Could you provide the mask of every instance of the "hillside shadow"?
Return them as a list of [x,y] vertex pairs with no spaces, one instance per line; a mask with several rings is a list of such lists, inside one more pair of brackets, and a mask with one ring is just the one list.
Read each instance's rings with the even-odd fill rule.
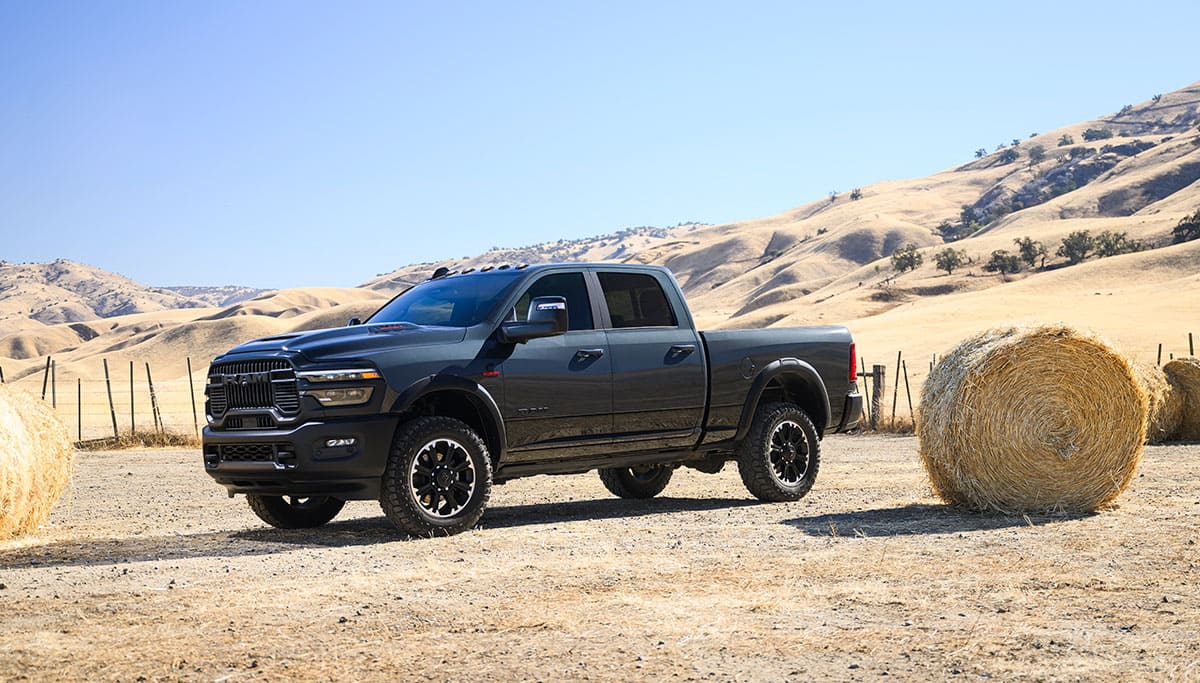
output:
[[789,519],[783,523],[811,536],[823,537],[840,536],[893,537],[900,536],[941,535],[1029,526],[1034,527],[1079,520],[1091,517],[1093,513],[1068,513],[1045,515],[1011,515],[977,512],[951,505],[912,504],[893,508],[882,508],[845,513],[827,514]]
[[[114,538],[67,540],[0,551],[0,571],[21,568],[85,566],[211,558],[258,556],[291,551],[300,548],[337,548],[376,545],[407,540],[421,541],[399,531],[383,516],[338,520],[317,529],[284,530],[264,526],[240,530]],[[760,504],[750,499],[709,499],[653,498],[644,500],[602,499],[526,505],[499,506],[488,509],[477,528],[483,530],[516,528],[524,526],[635,517],[674,512],[696,512]]]

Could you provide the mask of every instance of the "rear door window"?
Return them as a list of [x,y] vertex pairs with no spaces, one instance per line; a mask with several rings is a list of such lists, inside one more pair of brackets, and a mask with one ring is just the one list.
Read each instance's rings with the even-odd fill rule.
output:
[[598,276],[612,322],[613,328],[654,327],[677,327],[677,319],[664,291],[656,278],[647,274],[612,272],[600,272]]

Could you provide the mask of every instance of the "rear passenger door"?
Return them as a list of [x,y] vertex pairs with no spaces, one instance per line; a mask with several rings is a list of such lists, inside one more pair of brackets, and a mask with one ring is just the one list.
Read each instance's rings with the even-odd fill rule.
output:
[[665,447],[684,447],[694,445],[701,429],[706,395],[706,374],[700,340],[686,315],[677,310],[684,302],[673,302],[666,291],[676,291],[673,283],[663,281],[664,274],[598,269],[596,273],[606,306],[607,341],[612,359],[615,450],[637,450]]

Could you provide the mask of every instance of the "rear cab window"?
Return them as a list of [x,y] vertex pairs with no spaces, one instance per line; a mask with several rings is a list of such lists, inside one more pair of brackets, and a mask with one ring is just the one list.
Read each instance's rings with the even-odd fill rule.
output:
[[678,327],[678,319],[662,287],[656,278],[648,274],[617,272],[599,272],[597,274],[605,299],[613,328],[660,327]]

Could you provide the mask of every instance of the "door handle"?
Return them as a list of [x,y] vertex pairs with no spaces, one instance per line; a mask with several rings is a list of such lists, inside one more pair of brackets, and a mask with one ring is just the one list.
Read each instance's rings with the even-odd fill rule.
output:
[[599,358],[604,355],[604,349],[600,348],[595,348],[593,349],[581,349],[576,352],[576,356],[582,359]]
[[670,348],[670,353],[673,355],[687,355],[696,351],[696,346],[689,344],[687,345],[675,345]]

